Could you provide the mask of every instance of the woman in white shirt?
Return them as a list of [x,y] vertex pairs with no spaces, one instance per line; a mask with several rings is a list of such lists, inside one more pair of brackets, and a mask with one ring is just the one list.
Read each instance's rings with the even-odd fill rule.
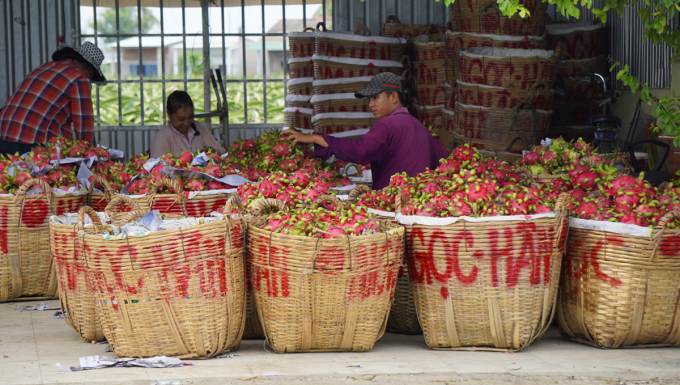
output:
[[166,107],[169,122],[154,137],[151,143],[150,150],[150,158],[158,158],[172,151],[174,156],[178,157],[181,151],[193,151],[202,149],[206,147],[212,148],[220,155],[225,153],[226,149],[220,145],[202,123],[194,120],[194,106],[191,98],[185,91],[174,91],[168,97]]

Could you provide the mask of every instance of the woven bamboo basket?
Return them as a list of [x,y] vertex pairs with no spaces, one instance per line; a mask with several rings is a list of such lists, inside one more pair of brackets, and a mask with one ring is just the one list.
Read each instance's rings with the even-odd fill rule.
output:
[[448,152],[450,152],[456,147],[454,144],[454,136],[455,138],[454,132],[447,130],[443,128],[440,128],[434,131],[437,133],[437,140],[441,143],[443,148]]
[[393,60],[374,60],[332,57],[328,56],[314,55],[314,79],[318,80],[374,76],[382,72],[391,72],[401,76],[403,69],[401,63]]
[[[164,177],[153,183],[150,190],[153,193],[131,197],[137,204],[140,210],[145,212],[158,209],[160,213],[166,215],[187,216],[186,202],[186,198],[183,186],[178,180],[174,180],[166,177]],[[163,186],[175,192],[173,193],[158,193]],[[118,212],[118,208],[123,206],[116,206],[115,212]],[[126,207],[124,210],[127,211]]]
[[437,129],[445,126],[443,113],[442,111],[444,107],[442,104],[437,106],[420,106],[419,111],[420,120],[425,127],[432,127],[433,129]]
[[523,154],[510,153],[508,152],[481,150],[479,150],[481,155],[487,158],[495,158],[499,161],[504,161],[510,163],[514,163],[520,160]]
[[463,104],[472,105],[490,108],[503,108],[501,109],[513,108],[520,100],[525,99],[531,102],[535,109],[540,110],[551,110],[555,93],[550,88],[545,81],[538,81],[527,90],[519,90],[468,83],[460,81],[457,84],[458,94],[456,100]]
[[364,77],[317,80],[313,81],[313,91],[314,95],[320,95],[340,93],[355,93],[367,87],[373,76],[364,76]]
[[[0,302],[19,300],[32,300],[53,299],[57,293],[57,280],[49,249],[49,216],[56,214],[55,200],[50,185],[39,179],[29,179],[12,195],[6,195],[0,196]],[[34,186],[41,188],[42,192],[38,194],[26,194]]]
[[498,5],[495,1],[479,0],[469,0],[464,2],[457,2],[452,5],[451,16],[452,28],[456,31],[476,33],[487,33],[514,36],[541,36],[545,31],[545,23],[547,16],[547,7],[549,5],[538,0],[527,1],[522,4],[530,11],[531,17],[522,18],[518,15],[509,18],[502,15]]
[[428,346],[434,349],[516,351],[526,348],[548,329],[553,316],[561,264],[569,223],[565,193],[558,199],[554,214],[538,216],[528,219],[524,216],[507,217],[491,221],[474,218],[452,218],[449,225],[432,225],[420,224],[411,217],[403,217],[399,220],[406,228],[406,257],[419,320]]
[[435,38],[442,34],[442,27],[434,24],[426,24],[422,25],[416,24],[403,24],[395,15],[391,15],[386,18],[386,22],[382,25],[381,30],[384,36],[390,37],[403,38],[407,39],[418,36],[425,35]]
[[421,35],[413,39],[414,61],[419,62],[423,61],[442,60],[447,59],[446,43],[443,39],[440,41],[432,40],[431,41],[427,35]]
[[605,50],[604,41],[604,33],[606,24],[595,22],[583,22],[579,23],[558,23],[546,25],[546,31],[548,35],[549,46],[555,50],[560,45],[562,58],[573,60],[586,59],[593,58],[602,54]]
[[569,340],[602,348],[651,347],[680,346],[678,295],[680,291],[680,261],[677,257],[680,252],[680,231],[666,228],[667,222],[680,217],[680,212],[667,213],[653,230],[633,226],[634,233],[620,233],[610,223],[605,227],[598,227],[602,222],[577,220],[572,219],[560,287],[557,316],[561,334]]
[[[382,224],[389,229],[387,233],[373,235],[340,237],[328,239],[295,236],[270,232],[262,229],[267,221],[267,216],[257,216],[248,225],[248,257],[251,261],[255,297],[260,319],[268,342],[277,353],[302,352],[369,351],[384,332],[396,283],[399,264],[403,257],[403,228],[388,221]],[[269,206],[280,210],[284,208],[282,201],[264,200],[257,203],[255,213],[262,214]]]
[[504,158],[508,158],[518,160],[522,157],[522,151],[530,149],[531,145],[527,144],[527,140],[522,134],[508,135],[508,140],[502,142],[478,139],[461,135],[454,131],[452,134],[453,138],[454,148],[460,145],[467,144],[481,151],[484,150],[489,154],[504,155]]
[[[244,268],[246,223],[242,216],[225,215],[222,219],[184,228],[154,232],[142,237],[129,236],[123,239],[104,239],[101,235],[79,233],[79,239],[88,271],[88,278],[92,284],[96,313],[106,338],[118,356],[127,357],[175,356],[181,358],[209,358],[238,347],[243,333],[245,310],[245,273]],[[144,215],[143,210],[128,218],[133,221]],[[226,207],[225,212],[230,213],[232,208]],[[79,226],[83,223],[80,217]]]
[[[577,60],[561,60],[557,62],[556,69],[558,76],[561,75],[567,78],[582,78],[577,74],[580,72],[593,73],[604,73],[609,72],[607,66],[607,59],[603,56],[598,56],[593,58]],[[599,89],[602,89],[602,85],[598,83]]]
[[445,65],[446,60],[443,59],[439,60],[432,60],[416,62],[413,63],[413,69],[414,77],[418,84],[423,84],[446,83],[447,79]]
[[117,226],[127,222],[127,218],[130,212],[140,211],[139,200],[136,200],[128,196],[119,194],[113,196],[103,211],[107,214],[111,223]]
[[314,95],[311,100],[314,110],[314,114],[345,112],[357,112],[370,113],[367,99],[357,99],[353,93],[336,93],[334,94]]
[[296,95],[290,94],[286,96],[286,107],[298,108],[307,109],[313,109],[311,102],[312,95]]
[[[103,332],[97,320],[93,295],[91,286],[87,277],[87,273],[78,239],[78,224],[76,219],[72,224],[65,224],[58,222],[52,217],[49,224],[49,238],[51,255],[56,267],[56,272],[59,284],[59,296],[61,308],[65,318],[66,323],[70,326],[87,342],[104,340]],[[90,206],[84,206],[79,211],[79,215],[86,215],[92,220],[92,226],[85,226],[85,231],[91,233],[102,233],[102,224],[99,217]]]
[[[393,61],[399,61],[404,54],[402,45],[406,43],[405,39],[380,36],[371,36],[371,32],[369,28],[365,27],[358,27],[353,34],[330,32],[315,32],[315,55],[331,57],[372,60]],[[367,35],[360,35],[363,31]]]
[[314,77],[314,62],[312,57],[298,57],[296,58],[291,58],[288,60],[289,72],[289,76],[291,79],[298,78],[305,78]]
[[310,95],[314,94],[312,86],[313,82],[313,77],[307,77],[304,78],[289,79],[287,83],[288,89],[288,95]]
[[327,31],[324,22],[319,22],[316,27],[316,29],[311,27],[304,28],[302,32],[292,32],[287,34],[288,38],[290,57],[310,57],[314,54],[315,46],[315,36],[314,32],[317,30]]
[[283,111],[284,111],[284,126],[289,127],[294,127],[300,129],[310,129],[313,127],[311,119],[313,114],[313,109],[309,108],[290,107],[286,107]]
[[[106,178],[101,175],[96,175],[91,182],[85,204],[90,207],[96,212],[103,212],[111,199],[114,193]],[[98,187],[102,188],[104,192],[95,192],[94,189]]]
[[420,105],[443,105],[447,104],[447,88],[452,88],[446,83],[438,83],[434,84],[417,84],[417,96]]
[[331,113],[317,114],[311,118],[314,126],[314,132],[322,134],[327,134],[351,131],[362,129],[369,129],[376,120],[373,114],[369,112],[365,113],[359,112],[355,113],[343,112]]
[[557,56],[553,51],[537,50],[528,50],[480,47],[466,50],[459,57],[459,80],[469,83],[517,89],[527,90],[539,81],[545,81],[550,89],[555,81],[556,73]]
[[538,145],[546,136],[550,123],[552,111],[536,110],[528,100],[521,100],[511,109],[500,109],[466,105],[459,102],[456,103],[454,131],[459,135],[466,137],[487,141],[505,143],[518,136],[523,137],[527,146]]
[[445,84],[445,88],[446,98],[444,105],[445,103],[446,108],[452,111],[455,110],[455,104],[458,92],[457,91],[458,86],[457,85],[457,80],[455,84],[455,85],[450,86],[449,84]]

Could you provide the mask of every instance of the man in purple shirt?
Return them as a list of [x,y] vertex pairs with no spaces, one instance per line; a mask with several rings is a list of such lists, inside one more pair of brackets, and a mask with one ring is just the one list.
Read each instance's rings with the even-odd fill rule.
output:
[[410,176],[414,176],[427,168],[434,169],[439,165],[439,159],[445,158],[449,155],[430,133],[415,117],[411,116],[403,105],[403,97],[401,83],[398,77],[392,73],[385,72],[376,75],[366,88],[354,94],[358,98],[369,98],[371,111],[377,119],[368,133],[359,139],[337,138],[326,135],[305,134],[292,130],[282,132],[283,137],[290,139],[294,143],[311,143],[315,145],[314,156],[326,160],[333,154],[338,158],[348,162],[371,165],[373,180],[373,188],[377,190],[388,186],[391,176],[397,173],[405,172]]

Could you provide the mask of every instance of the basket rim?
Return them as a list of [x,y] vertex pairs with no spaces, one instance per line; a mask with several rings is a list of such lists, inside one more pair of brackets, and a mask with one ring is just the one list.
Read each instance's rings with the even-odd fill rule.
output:
[[336,31],[332,32],[328,31],[314,31],[315,38],[322,38],[338,40],[353,41],[368,43],[374,43],[390,44],[401,45],[406,43],[406,39],[402,38],[391,37],[381,36],[370,36],[358,35],[351,32],[342,32]]
[[341,57],[335,57],[315,54],[312,58],[314,61],[318,60],[350,65],[366,66],[370,64],[377,67],[392,67],[403,68],[403,65],[399,62],[391,60],[386,60],[360,59]]

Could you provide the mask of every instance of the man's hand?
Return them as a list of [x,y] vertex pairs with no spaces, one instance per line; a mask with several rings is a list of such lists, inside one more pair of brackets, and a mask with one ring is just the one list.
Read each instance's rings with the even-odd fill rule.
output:
[[321,135],[313,134],[305,134],[298,131],[289,129],[282,132],[281,134],[282,138],[287,139],[292,141],[293,147],[298,143],[310,144],[314,144],[319,145],[323,147],[328,147],[328,143],[325,141]]

